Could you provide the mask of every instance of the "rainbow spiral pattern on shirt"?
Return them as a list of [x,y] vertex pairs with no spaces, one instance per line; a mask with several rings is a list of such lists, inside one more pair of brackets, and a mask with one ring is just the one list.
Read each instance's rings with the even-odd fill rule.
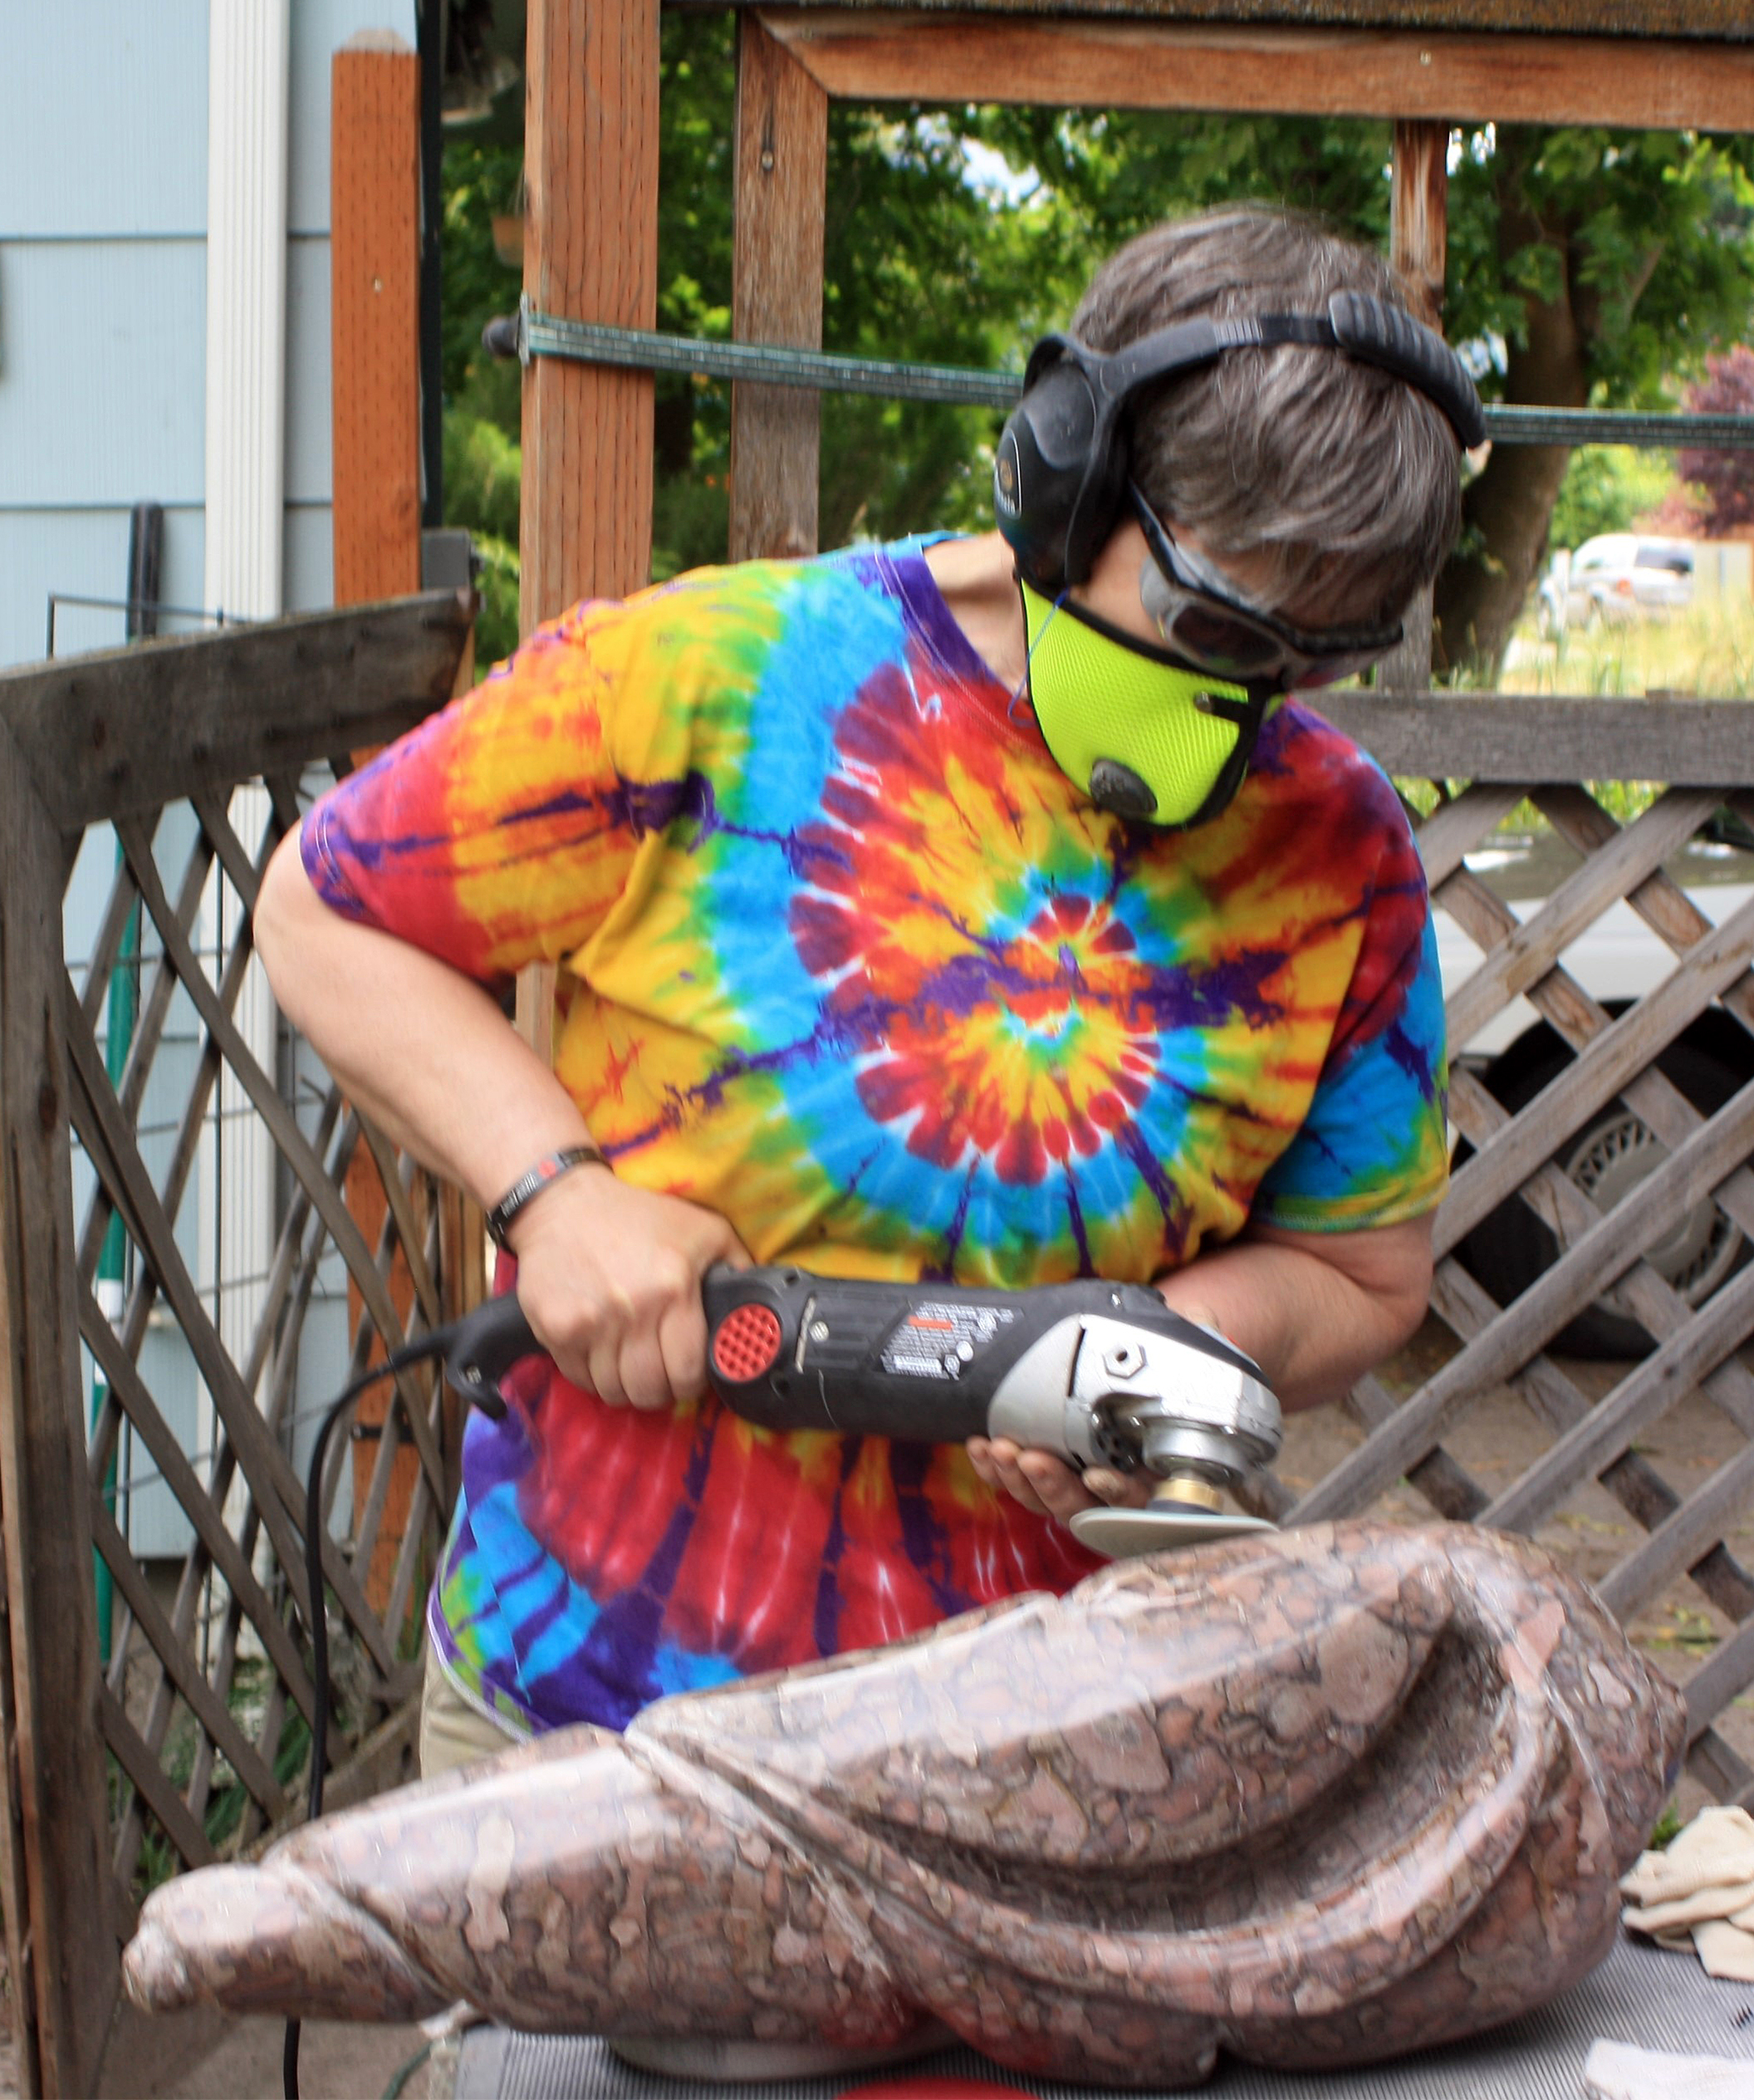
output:
[[[1246,788],[1222,819],[1186,835],[1128,826],[1085,802],[950,621],[917,545],[699,573],[618,606],[586,606],[543,630],[478,689],[342,785],[306,821],[305,862],[326,900],[491,980],[537,957],[561,965],[555,1067],[622,1175],[721,1210],[757,1256],[835,1273],[1026,1284],[1084,1273],[1144,1280],[1237,1234],[1251,1214],[1312,1232],[1386,1224],[1433,1205],[1443,1187],[1440,1008],[1421,871],[1389,784],[1317,716],[1286,704],[1267,724]],[[989,1493],[956,1448],[762,1433],[708,1404],[654,1417],[611,1410],[552,1378],[534,1381],[514,1422],[471,1426],[461,1507],[434,1607],[434,1637],[463,1687],[520,1722],[623,1721],[660,1693],[888,1638],[1027,1587],[1064,1587],[1091,1564],[1066,1533]]]

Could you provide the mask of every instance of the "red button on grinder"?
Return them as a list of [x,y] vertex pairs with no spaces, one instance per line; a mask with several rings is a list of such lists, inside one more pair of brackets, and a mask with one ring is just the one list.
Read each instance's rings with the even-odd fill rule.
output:
[[718,1327],[712,1341],[713,1369],[728,1384],[743,1384],[763,1376],[772,1366],[781,1352],[783,1337],[781,1321],[772,1308],[757,1303],[744,1303],[732,1310]]

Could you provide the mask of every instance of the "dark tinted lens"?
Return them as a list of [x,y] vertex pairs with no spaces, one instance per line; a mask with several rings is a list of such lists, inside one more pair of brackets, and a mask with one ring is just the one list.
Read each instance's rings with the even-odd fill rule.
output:
[[1277,668],[1285,655],[1284,646],[1267,633],[1213,605],[1188,600],[1177,606],[1163,630],[1169,645],[1193,658],[1207,669],[1246,677]]
[[1292,689],[1308,690],[1331,685],[1359,673],[1379,660],[1384,651],[1361,651],[1318,660],[1306,665],[1290,681]]

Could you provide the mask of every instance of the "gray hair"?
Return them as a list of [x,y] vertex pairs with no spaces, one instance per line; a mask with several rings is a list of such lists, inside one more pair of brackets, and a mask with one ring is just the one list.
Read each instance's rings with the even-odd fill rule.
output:
[[[1267,557],[1270,603],[1311,626],[1393,619],[1440,567],[1459,527],[1458,441],[1441,410],[1399,380],[1328,349],[1284,346],[1229,353],[1213,366],[1144,396],[1134,413],[1133,476],[1159,514],[1189,529],[1215,558],[1246,553]],[[1111,353],[1169,324],[1200,316],[1224,319],[1281,312],[1324,312],[1331,292],[1351,289],[1407,309],[1405,295],[1385,260],[1295,213],[1247,205],[1162,224],[1128,243],[1099,268],[1072,321],[1073,332],[1094,348]]]

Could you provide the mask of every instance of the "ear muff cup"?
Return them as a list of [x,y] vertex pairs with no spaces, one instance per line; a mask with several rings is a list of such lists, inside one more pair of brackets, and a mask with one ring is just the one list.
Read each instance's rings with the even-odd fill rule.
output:
[[1087,577],[1120,513],[1126,470],[1126,448],[1120,434],[1120,403],[1084,363],[1089,354],[1066,338],[1046,338],[1031,356],[1023,399],[1007,422],[994,459],[994,505],[999,530],[1016,555],[1020,572],[1051,595]]

